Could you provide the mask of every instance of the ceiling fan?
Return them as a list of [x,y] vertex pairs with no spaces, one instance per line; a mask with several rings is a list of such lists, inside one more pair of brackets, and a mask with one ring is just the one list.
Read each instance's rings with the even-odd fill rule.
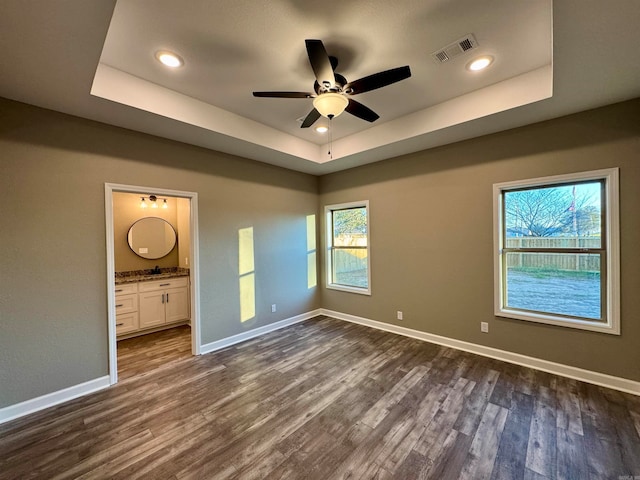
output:
[[351,96],[377,89],[411,77],[410,66],[399,67],[373,74],[351,82],[347,81],[345,77],[335,72],[338,61],[336,57],[329,56],[321,40],[307,40],[305,42],[310,63],[316,78],[314,85],[314,93],[281,91],[263,92],[253,92],[254,97],[291,98],[313,98],[313,109],[306,117],[302,123],[301,128],[309,128],[321,115],[331,119],[339,115],[344,111],[369,122],[374,122],[380,116],[364,105],[350,98]]

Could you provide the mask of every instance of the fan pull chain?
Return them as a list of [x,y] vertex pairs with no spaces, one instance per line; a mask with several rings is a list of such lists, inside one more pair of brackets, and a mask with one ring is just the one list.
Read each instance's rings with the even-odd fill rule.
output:
[[332,149],[332,119],[333,115],[332,115],[328,117],[329,119],[329,143],[328,156],[329,154],[331,160],[333,160]]

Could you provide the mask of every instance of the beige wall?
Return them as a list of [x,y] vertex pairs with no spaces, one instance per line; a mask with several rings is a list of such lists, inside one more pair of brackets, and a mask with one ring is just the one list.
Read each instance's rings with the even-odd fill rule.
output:
[[[325,308],[452,338],[640,381],[640,254],[640,99],[629,102],[410,155],[322,177],[320,183],[321,205],[363,200],[370,200],[371,281],[372,295],[367,296],[322,289],[322,304]],[[493,288],[492,185],[499,182],[604,168],[620,166],[621,248],[621,335],[617,336],[493,317]],[[490,322],[490,334],[480,334],[480,321]],[[397,309],[404,312],[404,321],[395,321]]]
[[[150,186],[198,193],[202,335],[204,344],[319,308],[318,288],[308,288],[306,217],[317,213],[317,178],[264,164],[0,99],[0,202],[2,225],[0,232],[0,370],[0,408],[107,375],[108,367],[106,243],[104,183]],[[238,259],[238,230],[249,227],[254,228],[255,272],[255,318],[240,323]],[[270,304],[277,303],[278,313],[271,314]]]
[[[640,381],[640,256],[640,99],[634,101],[418,153],[322,177],[318,199],[318,178],[5,100],[0,100],[0,205],[2,212],[0,243],[0,408],[108,374],[104,182],[198,192],[202,331],[204,344],[324,306],[325,308]],[[493,317],[492,222],[492,183],[616,166],[621,168],[621,336],[614,336]],[[306,215],[317,215],[322,205],[366,199],[370,201],[371,229],[372,291],[371,297],[324,289],[321,276],[317,288],[308,288]],[[253,226],[256,282],[256,317],[240,323],[238,263],[239,231]],[[479,333],[480,321],[490,322],[490,334]],[[403,310],[405,321],[395,321],[395,310]],[[270,314],[270,304],[278,303],[278,314]]]
[[[114,237],[115,271],[119,272],[154,268],[156,265],[162,268],[169,267],[178,267],[178,254],[179,250],[178,245],[166,256],[155,260],[143,258],[135,254],[128,244],[128,231],[135,222],[146,217],[157,217],[169,222],[176,232],[178,241],[181,242],[185,240],[179,227],[177,205],[179,199],[166,197],[168,209],[161,208],[153,209],[148,207],[144,209],[140,208],[141,195],[119,192],[113,192]],[[189,226],[188,222],[182,226],[188,231]],[[143,193],[148,196],[148,192]],[[147,198],[146,203],[150,203]],[[186,239],[188,243],[188,234]]]

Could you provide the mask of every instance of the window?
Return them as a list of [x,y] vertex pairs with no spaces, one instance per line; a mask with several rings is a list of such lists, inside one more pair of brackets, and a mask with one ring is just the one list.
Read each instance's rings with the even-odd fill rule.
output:
[[325,207],[327,234],[327,287],[329,288],[370,295],[369,232],[368,213],[368,201],[364,201]]
[[619,259],[618,168],[505,183],[494,184],[495,298],[495,315],[499,316],[610,333],[619,335]]

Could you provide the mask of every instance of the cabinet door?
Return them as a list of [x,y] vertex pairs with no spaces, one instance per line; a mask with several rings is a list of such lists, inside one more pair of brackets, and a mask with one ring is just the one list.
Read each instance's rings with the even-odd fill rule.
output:
[[139,293],[139,322],[140,328],[144,328],[159,325],[165,323],[165,307],[164,298],[165,292],[161,291],[153,291],[155,292]]
[[166,321],[169,322],[184,320],[189,318],[189,307],[188,290],[186,287],[178,288],[166,290],[166,300],[165,304],[166,310]]

